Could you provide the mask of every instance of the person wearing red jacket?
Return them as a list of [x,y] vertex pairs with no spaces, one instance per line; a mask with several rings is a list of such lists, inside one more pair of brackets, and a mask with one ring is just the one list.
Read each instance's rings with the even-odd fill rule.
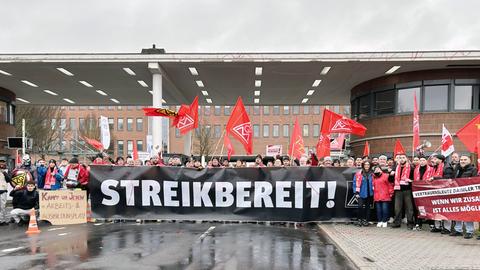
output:
[[393,184],[389,180],[389,174],[383,172],[380,166],[375,166],[373,170],[373,179],[374,197],[374,201],[376,206],[377,216],[378,224],[377,222],[377,227],[382,227],[386,229],[390,215],[389,211],[390,205],[394,191]]
[[67,167],[65,171],[64,178],[68,189],[69,188],[80,188],[87,191],[87,198],[89,193],[88,187],[89,177],[89,173],[87,169],[84,165],[80,164],[79,163],[78,159],[75,157],[69,161],[69,165]]

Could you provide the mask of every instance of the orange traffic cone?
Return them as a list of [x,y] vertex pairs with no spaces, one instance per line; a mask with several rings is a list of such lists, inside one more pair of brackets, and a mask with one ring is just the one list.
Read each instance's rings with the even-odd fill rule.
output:
[[87,207],[86,212],[87,222],[95,222],[95,221],[92,217],[91,205],[90,202],[87,202]]
[[26,234],[30,235],[31,234],[37,234],[41,232],[38,228],[37,223],[36,217],[35,210],[33,207],[30,212],[30,217],[29,226],[26,232]]

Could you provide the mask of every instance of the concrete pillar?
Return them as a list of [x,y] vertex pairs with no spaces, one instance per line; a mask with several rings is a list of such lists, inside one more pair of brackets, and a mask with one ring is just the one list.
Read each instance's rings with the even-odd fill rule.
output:
[[192,133],[195,131],[193,130],[184,135],[184,154],[188,156],[192,155],[191,154]]
[[[162,107],[162,76],[161,69],[159,63],[148,63],[148,67],[152,75],[152,89],[153,93],[152,102],[153,107],[158,108]],[[154,152],[159,152],[163,149],[162,144],[162,130],[161,117],[152,117],[152,139]]]

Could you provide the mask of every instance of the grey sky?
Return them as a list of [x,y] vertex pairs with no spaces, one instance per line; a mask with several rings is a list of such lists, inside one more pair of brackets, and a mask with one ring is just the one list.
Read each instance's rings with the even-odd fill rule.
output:
[[170,1],[150,0],[115,1],[105,0],[58,1],[46,0],[2,1],[1,7],[0,42],[0,53],[41,52],[139,52],[141,48],[149,47],[154,43],[170,52],[300,52],[410,50],[461,50],[480,49],[480,22],[478,18],[480,1],[439,0],[425,1],[392,1],[388,0],[372,1],[326,1],[238,0],[234,1],[222,0],[196,1],[174,0]]

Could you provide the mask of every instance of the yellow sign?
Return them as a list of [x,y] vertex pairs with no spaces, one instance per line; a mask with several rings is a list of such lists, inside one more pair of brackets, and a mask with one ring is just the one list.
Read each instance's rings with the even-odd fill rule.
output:
[[59,190],[55,191],[40,191],[40,220],[47,220],[53,224],[51,225],[60,225],[79,224],[87,222],[86,212],[87,200],[86,192],[82,190]]

